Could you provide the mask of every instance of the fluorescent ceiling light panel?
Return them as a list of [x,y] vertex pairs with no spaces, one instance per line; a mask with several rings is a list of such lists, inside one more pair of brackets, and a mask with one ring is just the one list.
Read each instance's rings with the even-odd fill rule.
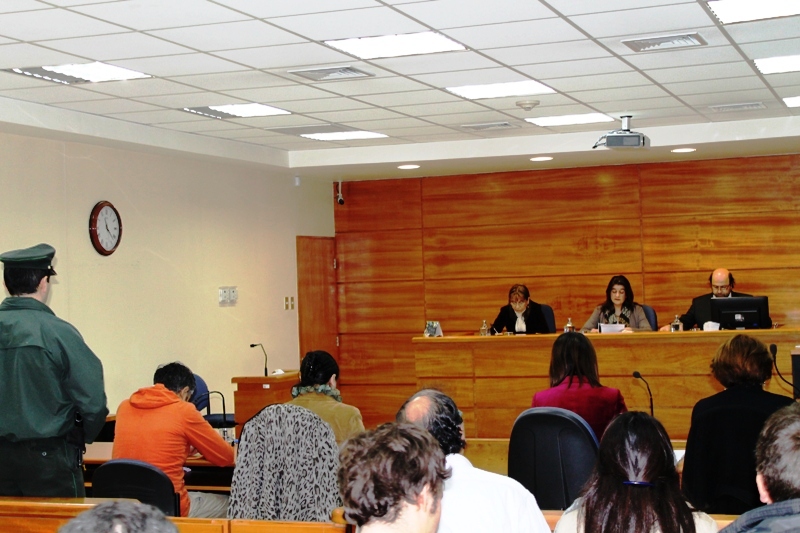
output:
[[405,170],[411,170],[420,168],[420,166],[419,165],[409,164],[404,164],[406,165],[401,165],[397,167],[398,169]]
[[237,104],[214,106],[209,106],[209,109],[230,115],[243,118],[270,116],[291,114],[289,111],[257,103],[251,103],[249,104]]
[[795,96],[797,97],[791,97],[783,98],[783,100],[788,107],[800,107],[800,96]]
[[574,125],[608,122],[613,122],[614,119],[602,113],[590,113],[586,114],[567,115],[531,118],[526,118],[525,120],[538,126],[543,127]]
[[423,32],[410,34],[390,35],[374,37],[352,38],[340,40],[324,41],[328,45],[362,59],[369,59],[395,57],[465,50],[464,46],[440,34],[433,32]]
[[92,82],[118,81],[134,79],[150,78],[151,76],[143,73],[98,62],[83,64],[70,64],[55,66],[44,66],[41,68],[47,71],[65,75]]
[[538,157],[534,157],[530,158],[530,161],[535,162],[542,162],[549,161],[553,160],[553,157],[547,156],[536,156]]
[[756,66],[762,74],[770,74],[790,72],[800,71],[800,55],[795,55],[791,56],[786,56],[758,59],[754,60]]
[[317,140],[324,141],[360,140],[367,139],[383,138],[388,137],[387,135],[368,131],[346,131],[344,132],[318,133],[306,134],[302,134],[301,137]]
[[724,24],[791,16],[800,14],[800,3],[796,0],[761,0],[757,1],[751,0],[713,0],[708,2],[708,6],[720,21]]
[[696,149],[694,148],[690,148],[686,147],[688,148],[678,148],[671,150],[671,152],[676,153],[691,153],[696,151]]
[[531,80],[525,80],[527,81],[488,84],[484,85],[474,85],[454,87],[447,87],[446,90],[452,93],[467,99],[484,99],[514,96],[534,95],[555,93],[555,90],[541,83]]
[[669,49],[704,46],[708,44],[699,33],[692,33],[690,34],[685,34],[649,37],[620,41],[624,44],[637,53]]

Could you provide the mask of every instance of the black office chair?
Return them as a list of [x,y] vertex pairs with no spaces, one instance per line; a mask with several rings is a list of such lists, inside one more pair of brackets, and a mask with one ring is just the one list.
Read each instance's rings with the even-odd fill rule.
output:
[[641,304],[645,315],[649,323],[654,331],[658,331],[658,323],[656,311],[649,305]]
[[590,426],[578,415],[565,409],[550,407],[538,407],[525,410],[515,421],[510,438],[508,460],[508,476],[518,481],[534,495],[540,508],[550,510],[565,510],[575,500],[594,467],[598,452],[598,442]]
[[92,475],[92,496],[99,498],[126,498],[135,499],[141,502],[155,506],[168,516],[180,516],[180,500],[172,482],[166,474],[158,468],[146,462],[126,459],[116,459],[102,464]]
[[[209,391],[208,387],[203,378],[196,374],[194,374],[196,384],[194,392],[190,400],[196,407],[200,411],[206,410],[204,417],[211,426],[218,429],[223,428],[232,428],[236,426],[235,417],[234,413],[227,413],[225,399],[224,395],[218,391]],[[222,402],[222,414],[212,414],[210,407],[210,395],[218,393]]]
[[551,306],[544,304],[540,304],[541,308],[543,314],[548,327],[549,333],[556,333],[556,326],[554,312]]

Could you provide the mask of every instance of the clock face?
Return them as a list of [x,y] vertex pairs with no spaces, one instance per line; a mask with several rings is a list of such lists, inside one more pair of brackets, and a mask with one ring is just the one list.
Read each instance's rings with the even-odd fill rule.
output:
[[122,223],[119,213],[111,203],[106,201],[101,201],[95,205],[90,215],[89,230],[91,240],[94,247],[97,252],[103,255],[109,255],[113,253],[120,243],[122,232]]

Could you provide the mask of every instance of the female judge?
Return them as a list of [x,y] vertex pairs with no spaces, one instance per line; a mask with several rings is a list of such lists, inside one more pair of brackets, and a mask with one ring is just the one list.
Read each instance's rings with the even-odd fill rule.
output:
[[625,332],[640,331],[652,331],[652,327],[648,321],[641,305],[634,302],[634,295],[630,283],[624,275],[616,275],[611,278],[606,289],[606,301],[597,307],[582,328],[582,332],[597,332],[600,324],[625,324]]
[[531,300],[528,288],[521,284],[516,284],[511,287],[508,296],[508,305],[501,307],[498,315],[491,327],[491,335],[502,333],[504,329],[509,332],[519,334],[550,333],[548,326],[539,304]]

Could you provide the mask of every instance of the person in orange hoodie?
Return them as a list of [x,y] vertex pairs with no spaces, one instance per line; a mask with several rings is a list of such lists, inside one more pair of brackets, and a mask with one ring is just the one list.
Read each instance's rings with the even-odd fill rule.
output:
[[232,466],[234,462],[233,448],[213,429],[189,400],[195,388],[195,379],[191,370],[181,363],[173,362],[159,367],[154,374],[154,386],[139,389],[129,399],[122,402],[116,412],[115,435],[112,454],[113,459],[132,459],[147,462],[161,469],[171,480],[180,497],[181,516],[204,518],[223,518],[227,516],[228,496],[201,492],[188,492],[185,485],[183,466],[188,456],[198,451],[210,462],[218,466]]

